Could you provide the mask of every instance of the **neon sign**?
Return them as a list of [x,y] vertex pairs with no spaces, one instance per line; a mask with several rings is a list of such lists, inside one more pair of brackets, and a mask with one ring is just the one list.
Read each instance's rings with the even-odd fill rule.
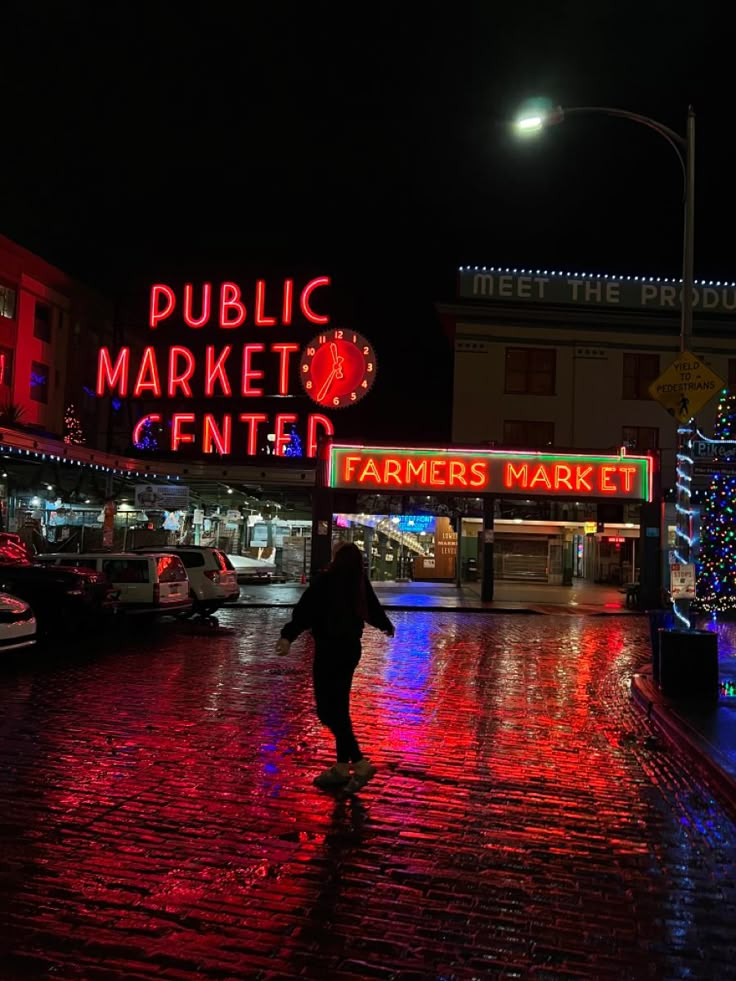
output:
[[[292,279],[285,279],[273,293],[262,279],[257,280],[248,297],[238,283],[185,283],[180,296],[172,286],[158,282],[150,289],[148,325],[160,335],[173,326],[174,315],[190,330],[201,331],[207,328],[229,332],[242,328],[257,330],[257,337],[238,344],[233,333],[224,335],[225,343],[200,345],[196,351],[185,344],[147,345],[139,352],[128,346],[98,349],[96,395],[148,400],[183,400],[222,397],[237,400],[239,411],[225,413],[174,411],[165,416],[160,412],[150,412],[138,419],[133,429],[132,442],[137,445],[146,426],[166,421],[169,434],[168,448],[175,451],[186,445],[198,444],[205,453],[256,455],[268,435],[274,454],[284,456],[291,439],[291,428],[300,422],[296,412],[269,413],[248,411],[247,400],[277,397],[294,397],[291,380],[298,372],[304,392],[318,407],[348,407],[368,393],[375,377],[376,363],[372,347],[362,336],[347,328],[331,328],[309,341],[304,350],[296,340],[276,340],[268,335],[275,327],[293,327],[296,317],[325,329],[331,318],[319,308],[323,292],[331,283],[329,276],[320,276],[309,281],[299,290]],[[319,438],[335,432],[331,420],[320,411],[306,415],[306,456],[315,457]]]
[[328,485],[334,488],[384,489],[388,491],[450,491],[460,494],[496,493],[503,496],[597,498],[624,500],[652,500],[653,460],[646,456],[629,456],[624,451],[616,455],[591,455],[451,449],[412,449],[334,445],[330,449]]

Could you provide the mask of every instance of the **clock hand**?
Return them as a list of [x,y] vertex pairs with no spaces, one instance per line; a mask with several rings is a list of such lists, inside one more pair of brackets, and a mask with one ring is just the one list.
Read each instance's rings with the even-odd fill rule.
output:
[[320,402],[325,398],[330,387],[334,379],[342,377],[341,369],[337,367],[333,367],[332,371],[317,396],[317,401]]
[[330,346],[333,362],[333,371],[337,371],[336,376],[340,380],[343,376],[342,366],[344,362],[344,357],[339,356],[336,342],[331,342]]

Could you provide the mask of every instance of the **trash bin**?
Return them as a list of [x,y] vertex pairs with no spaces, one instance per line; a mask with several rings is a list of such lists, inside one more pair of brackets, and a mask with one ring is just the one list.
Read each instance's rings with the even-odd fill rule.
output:
[[659,685],[660,679],[660,631],[669,630],[673,628],[674,624],[674,615],[670,609],[657,609],[648,611],[652,664],[652,676],[655,683]]
[[717,702],[719,694],[719,675],[717,634],[707,631],[659,630],[659,686],[663,695],[674,698],[713,702]]

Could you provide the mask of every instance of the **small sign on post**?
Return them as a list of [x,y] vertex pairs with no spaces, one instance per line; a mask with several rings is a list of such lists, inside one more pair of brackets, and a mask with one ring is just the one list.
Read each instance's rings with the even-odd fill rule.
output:
[[685,423],[695,416],[725,384],[721,378],[694,355],[688,352],[681,352],[672,363],[649,387],[649,393],[653,399],[657,401],[679,422]]
[[694,599],[696,595],[696,569],[695,564],[691,563],[684,564],[678,563],[674,563],[670,565],[670,592],[673,599]]

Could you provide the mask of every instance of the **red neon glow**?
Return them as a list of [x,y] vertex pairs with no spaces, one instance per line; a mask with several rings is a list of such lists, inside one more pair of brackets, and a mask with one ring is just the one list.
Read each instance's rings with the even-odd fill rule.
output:
[[275,326],[278,318],[265,315],[265,296],[266,286],[264,280],[256,280],[256,287],[255,300],[254,323],[258,326]]
[[409,490],[424,488],[466,491],[537,495],[645,498],[650,480],[649,469],[652,458],[642,457],[635,466],[631,457],[608,456],[561,456],[551,454],[496,450],[415,450],[365,447],[341,444],[330,449],[328,474],[329,487],[382,487]]
[[193,328],[199,328],[205,325],[209,321],[211,312],[211,295],[212,289],[210,283],[204,283],[202,287],[201,310],[200,316],[195,318],[192,311],[193,299],[193,289],[192,284],[188,283],[184,285],[183,318],[186,324]]
[[160,414],[152,413],[141,418],[135,426],[132,435],[132,441],[135,446],[141,441],[143,430],[149,422],[160,422],[161,418]]
[[0,384],[4,383],[4,379],[6,364],[6,357],[4,353],[0,353]]
[[155,351],[153,347],[149,346],[144,349],[144,353],[140,365],[135,386],[132,394],[134,398],[140,398],[142,393],[149,392],[156,398],[161,398],[161,388]]
[[215,381],[219,383],[222,395],[231,396],[232,390],[225,368],[225,364],[232,350],[232,345],[226,345],[222,350],[217,358],[214,357],[215,349],[213,345],[208,345],[205,352],[206,358],[205,383],[205,393],[208,398],[214,395]]
[[228,329],[240,327],[246,320],[246,308],[241,299],[241,291],[237,284],[230,282],[225,282],[221,284],[220,297],[220,310],[219,321],[220,327]]
[[268,415],[261,413],[247,413],[239,415],[239,420],[248,426],[247,454],[250,456],[256,455],[257,451],[258,425],[268,421]]
[[330,419],[322,414],[310,414],[308,421],[307,448],[307,456],[310,458],[316,457],[317,453],[319,438],[319,429],[323,429],[323,435],[330,436],[334,434],[334,428]]
[[174,413],[172,416],[171,439],[171,446],[172,450],[178,450],[181,444],[191,444],[195,442],[195,437],[193,433],[187,433],[182,431],[182,426],[186,424],[194,424],[197,416],[193,413]]
[[112,392],[117,387],[118,394],[122,397],[127,396],[130,353],[129,347],[125,346],[120,349],[113,367],[108,347],[101,347],[98,352],[98,364],[96,394],[101,397],[108,389]]
[[245,344],[243,348],[242,375],[242,383],[241,392],[244,397],[261,396],[264,394],[263,389],[253,387],[251,383],[256,380],[264,377],[264,372],[251,368],[251,359],[253,354],[265,351],[265,344]]
[[205,413],[203,427],[203,449],[205,453],[213,453],[213,448],[221,455],[230,454],[232,445],[232,418],[230,414],[224,414],[222,422],[222,429],[218,428],[213,415]]
[[149,324],[151,328],[156,328],[159,322],[170,316],[174,309],[176,304],[175,294],[171,287],[161,284],[151,286]]
[[626,540],[625,536],[609,536],[606,540],[610,543],[618,543],[616,544],[624,543]]
[[[194,355],[188,348],[181,346],[172,346],[169,350],[168,377],[167,391],[170,398],[176,396],[179,390],[184,397],[192,398],[192,390],[189,382],[195,370],[196,364]],[[179,369],[178,364],[180,357],[186,361],[183,371]]]
[[319,277],[312,280],[306,285],[302,291],[300,299],[300,304],[302,312],[305,318],[315,324],[329,324],[329,316],[316,314],[312,309],[310,303],[311,294],[316,289],[322,287],[329,286],[331,282],[330,277]]
[[636,473],[636,467],[632,466],[619,466],[619,472],[622,476],[623,487],[626,492],[631,491],[633,484],[633,478]]
[[290,442],[290,434],[284,431],[284,426],[297,423],[298,416],[294,414],[277,414],[275,418],[275,455],[280,456],[284,455],[284,449]]
[[376,361],[374,352],[369,342],[357,332],[347,329],[333,329],[316,336],[304,349],[300,363],[300,379],[305,391],[309,397],[320,405],[339,408],[354,404],[366,395],[372,386],[376,376]]
[[295,343],[280,343],[271,345],[271,350],[280,355],[279,386],[279,395],[287,395],[289,390],[289,363],[290,355],[299,351],[299,345]]
[[282,312],[282,324],[286,326],[290,325],[292,321],[293,303],[293,280],[287,278],[284,282]]

